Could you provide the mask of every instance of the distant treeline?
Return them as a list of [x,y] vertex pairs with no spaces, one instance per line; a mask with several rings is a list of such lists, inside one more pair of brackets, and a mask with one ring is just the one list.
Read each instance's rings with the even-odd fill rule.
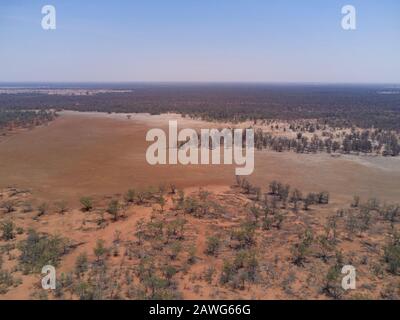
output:
[[0,131],[6,131],[11,130],[15,128],[28,128],[43,124],[53,120],[55,116],[54,112],[43,110],[33,111],[35,110],[8,110],[0,109]]
[[[400,94],[395,92],[391,94],[385,94],[387,88],[382,86],[285,85],[184,85],[133,85],[129,86],[132,92],[120,93],[110,93],[82,96],[71,96],[36,94],[0,94],[0,109],[24,110],[29,109],[65,109],[83,111],[118,112],[128,113],[133,112],[156,114],[171,112],[175,112],[192,117],[219,121],[224,120],[236,122],[261,119],[291,120],[302,119],[317,119],[319,123],[341,128],[356,126],[363,128],[375,128],[400,131]],[[129,85],[124,85],[119,89],[127,89]]]

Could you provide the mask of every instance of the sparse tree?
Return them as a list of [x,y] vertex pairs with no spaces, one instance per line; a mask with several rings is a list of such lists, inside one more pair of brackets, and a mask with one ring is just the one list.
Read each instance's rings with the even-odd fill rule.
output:
[[10,213],[14,211],[15,211],[15,202],[12,200],[7,200],[9,201],[5,201],[2,205],[3,209],[4,208],[6,213]]
[[329,202],[329,192],[323,191],[318,194],[318,203],[321,204],[328,204]]
[[103,259],[107,252],[107,248],[105,246],[105,241],[101,239],[98,239],[96,243],[96,247],[93,250],[93,252],[96,257],[96,261],[99,262]]
[[270,230],[273,224],[273,219],[267,215],[265,215],[262,220],[262,229],[265,230]]
[[81,253],[77,258],[75,264],[75,272],[78,277],[80,277],[81,274],[85,273],[88,269],[88,261],[87,254],[85,253]]
[[173,242],[169,247],[169,256],[171,260],[176,260],[178,256],[182,249],[182,247],[181,243],[177,242]]
[[351,204],[351,207],[356,208],[359,206],[360,202],[360,197],[356,195],[353,198],[353,200]]
[[189,246],[188,251],[188,258],[187,262],[190,264],[194,264],[196,260],[196,247],[194,245],[190,245],[192,246]]
[[276,195],[278,191],[278,187],[279,183],[278,182],[274,180],[275,181],[272,181],[269,185],[270,192],[272,195]]
[[177,188],[175,184],[170,184],[170,193],[173,195],[175,195],[177,190]]
[[337,265],[333,265],[328,271],[326,275],[324,284],[322,288],[322,290],[326,295],[335,299],[340,299],[343,294],[343,290],[340,285],[340,278],[341,274],[340,271],[340,267]]
[[306,198],[304,200],[304,210],[307,210],[305,211],[309,210],[309,206],[312,205],[314,201],[313,200],[313,196],[310,194],[308,194]]
[[220,242],[219,238],[215,236],[212,236],[207,238],[207,242],[205,252],[207,255],[211,255],[215,256],[218,254],[218,250],[220,246]]
[[285,185],[285,186],[279,183],[278,184],[278,192],[277,190],[280,200],[282,201],[283,207],[286,207],[286,203],[289,195],[290,190],[290,186],[289,185]]
[[13,222],[11,221],[6,221],[1,223],[2,237],[3,240],[7,241],[11,240],[15,238],[15,231],[14,233],[15,226]]
[[254,202],[250,208],[249,212],[254,219],[256,224],[258,223],[259,218],[261,215],[261,211],[259,207],[258,207]]
[[235,175],[235,178],[236,186],[241,186],[241,177],[239,175]]
[[275,227],[279,230],[282,228],[282,224],[284,220],[284,215],[280,212],[278,211],[274,216]]
[[112,199],[114,200],[111,200],[108,206],[107,211],[107,212],[113,216],[113,220],[116,221],[118,220],[119,214],[119,205],[118,200]]
[[247,179],[243,178],[242,181],[242,185],[241,185],[244,192],[244,194],[251,194],[253,188],[249,181]]
[[294,189],[291,194],[290,201],[291,203],[292,201],[294,209],[297,213],[298,207],[298,202],[302,200],[302,196],[301,192],[297,189]]
[[162,272],[165,278],[168,282],[168,285],[171,285],[171,281],[173,277],[177,272],[177,269],[174,267],[170,265],[166,265],[163,269]]
[[302,235],[299,243],[293,246],[291,250],[293,258],[293,263],[299,266],[303,266],[305,261],[306,261],[306,258],[310,251],[310,246],[312,243],[314,237],[311,231],[312,230],[306,230],[303,235]]
[[143,191],[138,191],[136,195],[138,200],[138,204],[140,205],[143,204],[146,198],[146,193]]
[[352,214],[350,214],[347,216],[346,223],[346,228],[348,235],[349,238],[351,239],[353,235],[356,231],[358,226],[358,222],[356,217]]
[[166,201],[163,195],[160,195],[157,200],[158,205],[159,203],[160,208],[160,212],[162,213],[164,212],[165,204],[166,206]]
[[41,203],[38,207],[38,216],[41,216],[46,214],[48,210],[49,207],[47,203],[43,202],[45,203]]
[[396,275],[400,273],[400,235],[397,233],[393,233],[391,237],[389,244],[385,247],[384,254],[384,258],[388,265],[389,272]]
[[128,203],[134,203],[135,199],[135,196],[136,194],[134,189],[129,189],[124,196],[125,201]]
[[55,203],[56,207],[57,207],[58,213],[63,214],[67,212],[68,210],[68,205],[66,201],[60,201]]
[[135,234],[138,241],[139,246],[140,245],[142,244],[142,240],[145,232],[144,227],[145,229],[145,223],[143,219],[140,219],[136,224],[136,230]]
[[92,198],[88,197],[82,197],[80,200],[81,205],[83,206],[82,209],[84,211],[88,212],[92,210],[93,208],[93,202]]

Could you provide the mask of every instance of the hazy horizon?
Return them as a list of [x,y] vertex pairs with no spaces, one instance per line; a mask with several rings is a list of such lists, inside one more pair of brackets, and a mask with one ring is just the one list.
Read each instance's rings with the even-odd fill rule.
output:
[[180,85],[184,86],[199,85],[254,85],[269,86],[267,85],[276,86],[400,86],[400,82],[396,83],[376,82],[299,82],[290,82],[256,81],[16,81],[10,82],[4,81],[0,81],[0,86],[34,85],[32,86],[41,85],[118,85]]

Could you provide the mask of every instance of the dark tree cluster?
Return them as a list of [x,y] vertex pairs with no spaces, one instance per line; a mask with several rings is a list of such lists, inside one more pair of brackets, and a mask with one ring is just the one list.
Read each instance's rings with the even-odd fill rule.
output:
[[0,130],[6,131],[11,130],[15,128],[30,128],[39,125],[47,123],[53,120],[56,116],[54,112],[45,110],[41,110],[37,111],[33,110],[9,110],[0,108]]
[[353,131],[337,141],[332,135],[325,134],[325,137],[320,137],[315,134],[310,139],[298,132],[296,139],[283,136],[276,136],[271,133],[265,132],[258,128],[255,133],[255,146],[258,150],[267,149],[273,150],[278,152],[289,151],[294,151],[298,153],[312,153],[323,152],[334,153],[339,152],[348,154],[351,153],[372,153],[381,154],[385,156],[398,156],[400,153],[400,145],[397,136],[393,133],[382,130],[363,130],[360,132]]

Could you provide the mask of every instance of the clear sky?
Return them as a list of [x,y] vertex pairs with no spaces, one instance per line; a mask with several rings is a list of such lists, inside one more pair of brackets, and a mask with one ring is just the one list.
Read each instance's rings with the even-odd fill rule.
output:
[[[80,82],[89,81],[188,81],[283,82],[349,82],[400,83],[400,0],[170,0],[44,0],[0,0],[0,82],[37,81]],[[355,5],[357,12],[357,31],[344,31],[341,27],[341,7],[347,4]],[[57,12],[57,30],[45,32],[41,27],[41,7],[48,4],[55,5]]]

